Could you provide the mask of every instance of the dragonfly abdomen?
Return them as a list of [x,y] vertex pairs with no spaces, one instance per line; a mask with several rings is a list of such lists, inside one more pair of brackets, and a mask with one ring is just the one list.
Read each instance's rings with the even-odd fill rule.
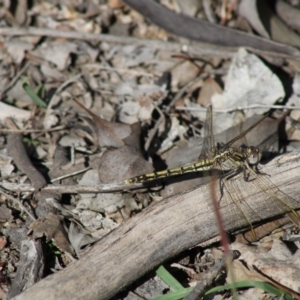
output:
[[127,179],[123,182],[126,184],[138,183],[155,180],[168,177],[185,174],[187,173],[205,171],[212,169],[213,160],[209,159],[205,159],[198,162],[191,164],[174,168],[155,172],[142,175]]

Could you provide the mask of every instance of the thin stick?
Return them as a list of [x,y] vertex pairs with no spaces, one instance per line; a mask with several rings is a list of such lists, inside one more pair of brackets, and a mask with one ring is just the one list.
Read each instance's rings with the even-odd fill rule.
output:
[[73,176],[80,174],[87,171],[88,170],[92,168],[93,167],[88,167],[74,172],[72,173],[66,174],[62,176],[55,178],[51,180],[52,183],[56,181],[57,181]]
[[35,221],[36,219],[27,209],[22,203],[20,199],[19,198],[15,198],[10,195],[7,193],[1,188],[0,189],[0,193],[4,195],[6,197],[19,205],[22,210],[26,212],[28,216],[33,220],[31,221]]
[[[300,107],[298,106],[293,106],[273,105],[250,105],[248,106],[240,106],[228,109],[214,109],[214,113],[227,113],[234,112],[238,110],[247,110],[261,108],[273,109],[292,110],[300,110]],[[174,109],[181,111],[201,111],[205,112],[206,110],[206,108],[188,107],[178,106]]]
[[0,127],[0,132],[3,133],[41,133],[52,132],[62,130],[67,128],[66,125],[61,125],[59,126],[47,129],[1,129]]
[[[133,189],[134,188],[139,188],[144,187],[142,183],[131,185],[126,185],[122,183],[114,183],[110,184],[86,185],[48,185],[43,188],[42,191],[46,192],[66,194],[83,193],[104,193],[120,191],[120,192]],[[35,192],[35,188],[30,184],[13,183],[5,182],[1,182],[0,187],[10,191],[21,192]]]
[[8,90],[14,86],[17,81],[24,73],[30,65],[30,64],[28,61],[16,75],[11,81],[10,79],[9,85],[8,83],[0,93],[0,101],[2,98]]

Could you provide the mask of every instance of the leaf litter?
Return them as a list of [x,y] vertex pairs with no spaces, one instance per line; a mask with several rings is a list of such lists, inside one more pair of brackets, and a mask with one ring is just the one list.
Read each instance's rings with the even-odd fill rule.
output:
[[[194,109],[203,108],[212,102],[215,108],[231,111],[226,114],[217,114],[216,141],[225,142],[248,125],[240,125],[239,120],[266,112],[268,108],[244,109],[242,114],[232,112],[237,108],[244,108],[253,105],[272,106],[277,99],[287,97],[282,80],[265,60],[243,48],[237,50],[232,59],[210,57],[194,62],[173,57],[177,51],[133,44],[120,46],[109,43],[90,42],[53,37],[29,39],[24,37],[12,38],[1,36],[0,61],[0,86],[4,88],[11,81],[16,79],[15,83],[2,97],[0,117],[1,130],[19,131],[27,138],[26,151],[34,162],[34,166],[49,183],[54,178],[63,177],[54,184],[96,185],[102,183],[119,182],[127,178],[159,169],[181,165],[197,158],[200,152],[203,134],[201,130],[206,112],[173,109],[183,105]],[[32,223],[21,206],[1,195],[1,230],[14,245],[16,230],[30,228],[33,239],[54,240],[56,245],[61,251],[82,256],[86,247],[100,239],[129,218],[149,205],[153,205],[161,197],[172,195],[199,185],[199,177],[191,180],[167,184],[161,191],[153,191],[149,194],[143,189],[130,193],[70,194],[66,197],[38,196],[33,193],[24,193],[20,198],[31,212],[42,211]],[[107,5],[99,5],[99,13],[89,19],[75,7],[43,2],[27,9],[30,16],[36,16],[35,25],[56,29],[63,28],[89,33],[99,33],[112,26],[114,18],[137,25],[133,32],[138,36],[167,39],[175,38],[149,24],[128,8],[123,7],[115,11]],[[15,154],[10,157],[6,144],[2,144],[0,152],[1,158],[0,168],[2,180],[15,183],[30,182],[34,185],[36,181],[17,161]],[[25,75],[28,79],[29,86],[37,87],[42,85],[45,91],[43,99],[48,105],[47,109],[37,108],[21,86]],[[247,137],[247,144],[260,144],[270,133],[270,129],[277,126],[275,121],[259,128],[259,141],[256,134]],[[66,147],[66,161],[55,163],[54,155],[57,144]],[[296,70],[289,64],[289,71],[294,77],[294,90],[289,97],[297,100],[298,95]],[[29,63],[28,68],[17,77],[24,61]],[[87,4],[86,11],[90,13],[95,9],[92,2]],[[15,122],[16,128],[7,127],[7,118]],[[220,133],[236,124],[234,132]],[[174,106],[169,106],[177,94],[178,98]],[[23,23],[20,14],[15,22]],[[0,289],[9,288],[9,282]],[[78,174],[87,167],[91,169]],[[58,126],[62,126],[61,130],[54,130]],[[63,266],[69,263],[65,258]],[[90,154],[98,156],[94,160]],[[19,235],[26,240],[24,233]],[[5,251],[10,251],[8,244]],[[56,263],[56,270],[61,267]],[[276,280],[280,281],[280,274]]]

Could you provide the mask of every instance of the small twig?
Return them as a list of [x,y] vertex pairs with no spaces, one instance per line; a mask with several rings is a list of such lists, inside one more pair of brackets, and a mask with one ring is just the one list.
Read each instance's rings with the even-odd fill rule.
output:
[[62,176],[55,178],[51,180],[52,183],[56,181],[63,180],[61,179],[69,178],[69,177],[77,175],[82,173],[92,168],[91,166],[74,172],[72,173],[66,174]]
[[217,276],[220,275],[221,271],[224,269],[225,265],[225,257],[223,257],[223,258],[219,260],[210,268],[208,273],[204,275],[200,282],[196,285],[192,292],[183,299],[185,300],[194,300],[202,298],[210,285],[211,285]]
[[[121,192],[144,187],[143,183],[138,183],[127,185],[128,184],[118,183],[107,184],[89,185],[49,185],[45,186],[41,191],[52,193],[70,194],[79,193],[106,193],[119,191]],[[5,182],[0,182],[0,187],[10,191],[21,192],[34,192],[35,188],[30,184],[13,183]]]
[[77,82],[83,74],[81,73],[80,73],[75,76],[70,78],[64,82],[57,88],[55,92],[52,96],[49,102],[47,109],[47,111],[52,108],[54,100],[55,100],[56,95],[59,95],[63,89],[69,85],[69,84]]
[[[170,103],[166,111],[166,112],[170,112],[169,111],[180,98],[182,98],[182,97],[188,88],[192,86],[198,79],[199,81],[199,76],[198,76],[192,80],[193,81],[188,82],[185,86],[180,89]],[[204,109],[205,111],[207,110],[205,109]]]
[[[5,36],[29,36],[27,35],[40,36],[54,37],[56,38],[60,37],[62,38],[80,40],[98,42],[103,42],[121,44],[130,44],[139,46],[143,46],[179,52],[183,51],[192,52],[198,55],[209,55],[210,57],[215,56],[226,58],[232,57],[236,49],[231,49],[216,47],[210,47],[207,45],[203,48],[198,46],[188,45],[183,46],[182,44],[173,42],[167,42],[154,40],[150,40],[131,37],[125,36],[116,36],[105,34],[97,34],[74,31],[67,31],[44,28],[28,27],[29,28],[11,27],[8,28],[0,28],[0,35]],[[276,53],[276,56],[280,56],[280,54]],[[185,50],[182,50],[184,46]],[[284,55],[286,57],[290,55]]]
[[[58,95],[60,94],[62,90],[70,84],[74,82],[77,82],[78,80],[82,75],[82,73],[80,73],[75,76],[71,78],[70,78],[60,85],[53,95],[52,96],[47,106],[46,112],[45,115],[44,120],[47,120],[52,113],[52,107],[56,104]],[[47,124],[44,123],[45,128],[48,129],[49,129]]]
[[59,126],[47,129],[1,129],[0,127],[0,133],[41,133],[52,132],[62,130],[67,128],[66,125],[61,125]]
[[[233,108],[227,109],[214,109],[214,112],[219,113],[227,113],[234,112],[240,110],[245,110],[261,108],[273,109],[292,110],[300,110],[300,107],[298,106],[292,106],[272,105],[250,105],[248,106],[238,106]],[[201,111],[205,112],[207,110],[206,108],[188,107],[178,106],[174,109],[181,111]]]
[[[64,165],[60,166],[60,169],[63,171],[67,171],[65,170],[73,169],[74,167],[77,169],[73,170],[69,171],[69,172],[73,172],[83,168],[86,166],[86,162],[87,160],[89,161],[89,165],[95,165],[96,161],[99,159],[100,159],[104,152],[100,152],[102,153],[90,154],[89,152],[89,155],[77,159],[73,162],[70,162]],[[60,176],[66,175],[64,174],[66,173],[59,175]]]
[[14,86],[17,81],[23,74],[29,66],[31,64],[28,62],[26,62],[24,66],[22,68],[16,75],[9,83],[0,93],[0,101],[2,98],[8,90]]
[[194,276],[197,274],[195,270],[191,267],[187,267],[183,265],[182,265],[179,263],[172,263],[170,266],[173,268],[177,268],[184,271],[185,272],[189,274],[192,274]]

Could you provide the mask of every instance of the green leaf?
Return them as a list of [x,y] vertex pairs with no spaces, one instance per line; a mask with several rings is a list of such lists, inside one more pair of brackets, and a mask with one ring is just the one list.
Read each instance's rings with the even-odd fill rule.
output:
[[37,146],[40,144],[40,141],[35,139],[29,139],[26,137],[23,138],[23,143],[25,143],[29,145],[29,146],[32,145],[36,147]]
[[53,253],[54,255],[58,256],[62,255],[61,251],[57,248],[56,244],[52,241],[49,241],[48,244],[49,248]]
[[29,85],[27,81],[27,79],[26,77],[23,81],[22,86],[24,90],[36,105],[40,106],[42,108],[47,108],[47,105],[37,94]]
[[35,91],[34,89],[35,94],[39,96],[40,97],[44,97],[45,93],[45,86],[43,85],[38,85],[37,87],[36,85]]

